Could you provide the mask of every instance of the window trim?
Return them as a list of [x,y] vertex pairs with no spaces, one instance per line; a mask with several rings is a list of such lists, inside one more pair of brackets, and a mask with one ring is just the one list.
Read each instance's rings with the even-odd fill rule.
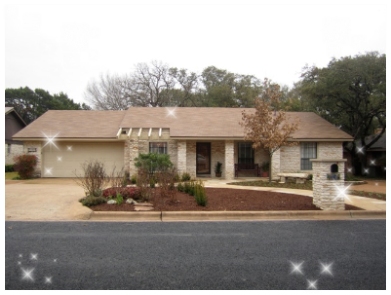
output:
[[[316,142],[301,142],[300,145],[300,170],[305,171],[309,171],[313,170],[311,159],[317,159],[318,151],[318,143]],[[307,151],[307,154],[315,153],[315,155],[311,157],[311,155],[308,155],[308,157],[304,157],[305,152],[304,149],[308,150]],[[315,146],[309,147],[303,147],[306,145],[310,145],[310,144]]]
[[[164,154],[168,154],[168,146],[167,142],[149,142],[149,153]],[[153,151],[153,150],[157,150],[158,151]]]
[[[252,143],[250,142],[239,142],[238,145],[238,164],[254,164],[255,162],[255,153],[253,148],[252,147]],[[247,146],[249,145],[251,149],[251,157],[241,158],[241,153],[240,153],[242,144],[243,146],[247,145]],[[248,159],[252,160],[251,163],[246,161],[242,162],[241,163],[241,159],[245,159],[248,160]]]

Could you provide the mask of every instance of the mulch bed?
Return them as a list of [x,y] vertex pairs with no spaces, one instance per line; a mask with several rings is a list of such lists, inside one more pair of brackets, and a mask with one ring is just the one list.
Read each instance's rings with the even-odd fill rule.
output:
[[[208,199],[207,205],[204,207],[197,205],[193,197],[181,192],[175,191],[175,196],[171,199],[162,199],[158,197],[158,189],[154,189],[154,196],[151,200],[154,206],[154,211],[267,211],[290,210],[321,210],[312,204],[312,197],[290,194],[263,191],[259,191],[236,189],[214,188],[205,188]],[[134,211],[134,205],[124,203],[120,205],[101,204],[90,208],[95,211]],[[345,204],[345,210],[362,210],[359,208]]]

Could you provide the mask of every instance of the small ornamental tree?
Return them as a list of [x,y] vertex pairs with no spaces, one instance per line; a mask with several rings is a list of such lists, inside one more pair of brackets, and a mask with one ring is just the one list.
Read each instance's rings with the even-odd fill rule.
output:
[[15,156],[14,159],[15,163],[14,166],[14,170],[17,171],[21,179],[28,179],[33,177],[34,175],[35,168],[37,164],[38,160],[38,158],[34,155],[22,154],[24,155]]
[[[281,93],[279,84],[270,84],[269,80],[265,79],[264,86],[264,91],[263,98],[255,100],[255,113],[250,114],[243,111],[242,116],[242,120],[239,124],[244,127],[245,135],[245,139],[251,141],[253,149],[264,149],[268,152],[271,163],[273,154],[283,146],[291,146],[297,144],[297,142],[289,141],[293,132],[297,130],[298,126],[298,122],[288,122],[284,111],[274,109],[278,106]],[[272,176],[271,171],[272,165],[269,165],[269,182],[271,182]]]

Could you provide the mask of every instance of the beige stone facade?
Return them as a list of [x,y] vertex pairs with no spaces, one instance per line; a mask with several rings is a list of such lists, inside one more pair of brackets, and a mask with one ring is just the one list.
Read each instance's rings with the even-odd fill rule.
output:
[[[138,173],[133,161],[141,153],[148,153],[150,149],[150,143],[166,143],[166,150],[180,175],[186,172],[190,174],[193,178],[197,177],[197,153],[196,148],[198,142],[206,142],[210,143],[210,174],[204,176],[215,177],[215,167],[218,161],[222,163],[222,178],[229,179],[235,178],[234,169],[234,165],[238,163],[239,153],[239,143],[244,142],[239,140],[211,140],[203,139],[195,140],[170,138],[170,128],[135,128],[131,130],[127,130],[119,135],[116,144],[123,143],[123,150],[124,168],[132,175]],[[274,153],[271,163],[272,174],[272,178],[277,179],[277,173],[284,172],[306,172],[312,174],[314,170],[301,170],[300,163],[300,144],[294,146],[284,147]],[[342,158],[342,142],[317,142],[317,158],[328,159]],[[26,141],[22,153],[35,154],[38,158],[37,172],[41,174],[42,166],[42,143],[38,141]],[[267,151],[257,149],[254,153],[254,162],[261,167],[263,163],[270,162]],[[115,151],[120,151],[117,147]],[[107,145],[113,145],[108,142]]]
[[[313,169],[313,203],[318,207],[323,210],[345,210],[344,187],[344,164],[346,160],[342,159],[330,159],[318,159],[312,161]],[[336,173],[331,173],[331,165],[338,165],[338,172]],[[336,176],[334,180],[333,174]]]
[[18,155],[23,154],[24,150],[24,148],[22,144],[7,144],[6,142],[5,147],[5,163],[6,165],[10,164],[14,164],[14,157]]
[[[125,166],[129,171],[131,175],[136,173],[137,169],[134,166],[134,159],[141,153],[149,153],[149,142],[167,142],[167,151],[179,174],[188,173],[193,177],[197,177],[196,170],[196,146],[197,142],[209,142],[211,147],[210,172],[210,177],[215,177],[215,165],[219,162],[223,163],[222,171],[223,169],[222,178],[229,179],[234,179],[234,164],[238,162],[238,144],[244,141],[224,140],[191,140],[171,139],[169,129],[165,130],[159,137],[159,129],[155,128],[150,133],[148,129],[139,132],[138,129],[132,132],[132,136],[125,143]],[[274,153],[271,163],[272,173],[272,178],[277,179],[277,173],[284,172],[306,172],[312,174],[314,170],[302,170],[300,166],[300,143],[294,146],[284,147]],[[342,158],[342,142],[317,142],[317,158],[321,157],[325,159],[329,159]],[[267,151],[257,149],[254,153],[254,162],[261,167],[263,163],[270,162]]]

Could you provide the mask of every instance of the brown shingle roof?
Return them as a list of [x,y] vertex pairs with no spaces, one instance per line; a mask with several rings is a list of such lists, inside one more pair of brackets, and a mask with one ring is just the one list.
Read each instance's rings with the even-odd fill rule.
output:
[[31,123],[12,137],[17,138],[44,138],[46,133],[47,136],[53,136],[57,134],[57,138],[78,138],[82,139],[97,138],[116,138],[120,123],[126,111],[97,111],[75,110],[49,110],[36,120]]
[[[238,124],[242,119],[242,111],[254,113],[253,108],[135,108],[128,108],[120,127],[169,128],[171,137],[198,138],[244,138],[243,128]],[[330,123],[314,113],[308,112],[291,112],[287,113],[287,120],[299,120],[299,128],[293,135],[293,139],[311,139],[320,140],[331,139],[344,140],[348,141],[352,140],[351,136],[340,130]]]
[[[153,108],[133,107],[125,111],[49,111],[14,136],[14,138],[41,138],[45,136],[41,133],[54,135],[58,133],[58,138],[115,138],[120,127],[125,128],[170,128],[170,135],[174,138],[236,138],[240,139],[244,137],[243,128],[238,124],[242,119],[242,111],[254,112],[254,109],[247,108]],[[351,141],[351,137],[314,113],[300,112],[286,113],[289,120],[299,119],[299,128],[293,135],[293,139],[308,140],[332,140]]]

